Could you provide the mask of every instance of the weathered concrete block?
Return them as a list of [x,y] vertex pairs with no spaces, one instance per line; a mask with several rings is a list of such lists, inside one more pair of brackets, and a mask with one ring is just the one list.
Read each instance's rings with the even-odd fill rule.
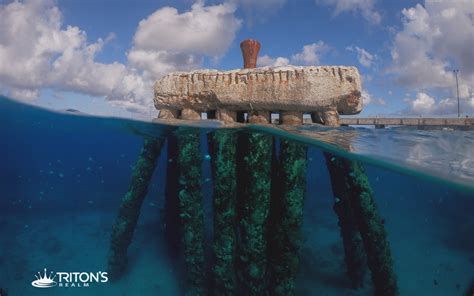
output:
[[228,71],[204,70],[187,73],[173,73],[163,77],[157,81],[154,88],[155,92],[154,102],[156,109],[191,109],[202,111],[216,110],[221,108],[231,111],[246,111],[251,110],[274,111],[288,111],[311,112],[326,110],[333,110],[341,114],[357,114],[362,110],[361,87],[361,80],[357,68],[353,67],[334,66],[308,67],[286,66],[287,67],[244,69]]

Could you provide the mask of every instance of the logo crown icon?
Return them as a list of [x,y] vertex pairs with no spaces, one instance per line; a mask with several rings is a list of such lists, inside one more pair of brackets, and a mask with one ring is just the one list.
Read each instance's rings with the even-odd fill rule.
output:
[[54,280],[56,276],[56,274],[52,277],[53,272],[51,271],[49,275],[47,275],[47,270],[48,269],[44,268],[44,275],[42,275],[39,271],[36,276],[35,274],[36,280],[32,282],[32,286],[39,288],[48,288],[56,286],[57,284]]

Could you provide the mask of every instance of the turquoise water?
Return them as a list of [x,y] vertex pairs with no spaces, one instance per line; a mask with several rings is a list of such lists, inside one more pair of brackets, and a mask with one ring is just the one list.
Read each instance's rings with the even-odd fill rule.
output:
[[[186,269],[181,248],[170,249],[169,236],[165,235],[166,222],[165,183],[167,168],[177,164],[168,157],[167,143],[163,145],[140,215],[128,253],[128,265],[122,277],[114,281],[91,283],[89,287],[55,287],[42,289],[31,286],[36,274],[46,268],[50,271],[95,273],[107,271],[107,261],[111,235],[121,201],[128,189],[131,176],[145,137],[165,137],[175,131],[175,127],[119,119],[91,117],[49,112],[0,98],[0,105],[0,270],[0,288],[12,295],[182,295],[188,290]],[[343,244],[334,208],[335,200],[324,156],[324,151],[362,162],[373,191],[378,211],[383,220],[393,259],[393,268],[401,295],[466,295],[474,277],[474,178],[473,151],[474,133],[470,131],[421,131],[409,129],[325,129],[313,127],[303,127],[290,132],[278,129],[252,127],[239,132],[272,134],[278,143],[287,138],[302,143],[308,148],[301,245],[297,253],[300,259],[294,290],[295,295],[374,295],[369,273],[365,276],[363,288],[353,289],[345,271]],[[212,292],[213,238],[213,182],[207,136],[215,131],[211,124],[192,130],[200,134],[200,145],[206,262],[206,284]],[[177,230],[175,239],[181,239]]]

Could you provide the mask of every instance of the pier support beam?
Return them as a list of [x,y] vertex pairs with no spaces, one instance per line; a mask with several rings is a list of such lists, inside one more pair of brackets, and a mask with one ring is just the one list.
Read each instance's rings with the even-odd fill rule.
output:
[[160,109],[158,117],[160,119],[175,119],[179,117],[179,110],[173,109]]
[[372,278],[376,295],[393,296],[398,294],[398,289],[396,277],[393,268],[393,261],[387,236],[383,221],[377,210],[372,189],[361,163],[357,161],[350,161],[348,168],[348,176],[347,180],[352,192],[351,203],[362,237],[367,256],[367,262],[372,274]]
[[217,112],[217,118],[225,123],[232,123],[237,122],[237,112],[235,111],[231,111],[223,109],[219,109]]
[[247,122],[253,124],[266,124],[270,123],[270,112],[266,111],[253,111],[249,112]]
[[287,125],[302,125],[303,123],[303,113],[301,112],[291,112],[287,111],[289,112],[281,112],[280,117],[280,123]]
[[328,169],[335,201],[333,208],[338,218],[338,222],[343,243],[347,273],[351,281],[353,288],[358,288],[362,286],[365,272],[365,266],[366,258],[361,235],[358,229],[357,222],[350,204],[351,200],[351,189],[345,179],[347,178],[346,174],[351,173],[346,170],[345,164],[346,160],[337,157],[330,153],[324,153],[326,160],[326,164]]
[[237,134],[233,131],[221,129],[209,135],[209,150],[212,158],[211,165],[213,177],[214,192],[213,196],[214,216],[214,250],[215,256],[214,277],[214,295],[237,295],[236,271],[235,267],[237,235],[236,237],[237,219],[236,205],[237,201],[237,179],[236,158]]
[[281,139],[280,152],[280,159],[278,169],[279,173],[276,181],[279,185],[280,192],[274,192],[271,202],[271,220],[269,233],[270,239],[268,248],[271,260],[271,295],[294,295],[295,279],[298,270],[299,262],[299,252],[302,242],[302,237],[301,230],[303,219],[303,209],[306,186],[307,146],[304,144],[289,140]]
[[188,120],[200,120],[201,118],[201,113],[195,110],[191,109],[183,109],[181,112],[181,119]]
[[143,201],[147,193],[149,184],[158,160],[164,140],[160,138],[154,139],[145,139],[143,147],[133,170],[132,177],[128,190],[122,200],[119,210],[118,216],[112,230],[108,261],[108,271],[112,279],[117,279],[121,277],[125,270],[127,265],[127,250],[131,242],[138,219]]
[[191,130],[193,131],[180,131],[176,134],[178,146],[179,186],[179,203],[180,215],[183,232],[183,239],[184,257],[186,266],[188,281],[188,290],[185,295],[205,295],[205,281],[206,275],[204,251],[204,218],[202,204],[202,198],[201,188],[202,184],[201,177],[201,164],[200,141],[199,131]]
[[[338,187],[346,188],[349,193],[349,203],[362,238],[363,243],[367,259],[367,263],[371,272],[375,295],[391,296],[398,295],[398,289],[396,277],[393,268],[393,261],[389,244],[383,221],[378,212],[374,198],[374,194],[371,187],[362,165],[360,162],[332,156],[329,161],[336,162],[339,176],[343,176],[343,178],[335,176]],[[355,255],[354,259],[358,258]]]
[[240,155],[238,161],[239,167],[238,180],[239,194],[238,199],[240,222],[240,244],[238,252],[240,275],[240,284],[243,288],[242,295],[265,295],[267,287],[266,283],[267,265],[267,238],[266,227],[269,210],[270,193],[271,185],[271,173],[272,151],[273,140],[272,136],[266,134],[251,132],[253,133],[242,133],[239,137],[238,150]]
[[313,123],[317,123],[325,125],[331,127],[339,127],[340,125],[339,115],[337,111],[335,110],[329,110],[325,111],[311,112],[311,116]]

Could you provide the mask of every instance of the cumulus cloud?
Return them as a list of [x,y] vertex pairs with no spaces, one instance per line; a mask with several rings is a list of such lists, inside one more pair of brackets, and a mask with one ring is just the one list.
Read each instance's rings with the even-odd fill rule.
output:
[[140,22],[134,37],[134,46],[143,50],[149,50],[154,51],[158,50],[183,53],[201,54],[211,56],[218,56],[223,54],[235,38],[235,34],[241,25],[241,21],[234,16],[235,6],[229,3],[212,6],[204,6],[203,1],[198,1],[192,6],[190,11],[179,14],[176,8],[170,7],[164,7],[156,11],[145,19]]
[[301,52],[296,54],[292,56],[292,61],[295,63],[303,64],[308,65],[314,65],[319,64],[320,60],[320,55],[326,51],[328,50],[328,46],[322,41],[318,41],[318,42],[303,46],[303,48]]
[[179,14],[175,8],[165,7],[159,9],[145,19],[140,22],[134,37],[134,44],[127,56],[131,65],[144,71],[144,75],[155,79],[164,74],[173,71],[183,71],[198,68],[202,63],[204,56],[216,58],[224,54],[235,38],[235,34],[241,26],[241,21],[234,16],[235,5],[228,3],[206,7],[202,1],[198,1],[192,6],[190,11]]
[[375,55],[370,53],[364,49],[356,46],[355,47],[351,46],[350,46],[346,48],[348,51],[355,52],[357,53],[358,62],[363,66],[369,68],[371,67],[376,57]]
[[[457,98],[445,98],[437,101],[435,97],[431,96],[424,92],[417,92],[415,99],[406,99],[406,102],[410,105],[406,113],[411,114],[415,114],[426,115],[430,114],[441,115],[452,115],[457,113],[458,107]],[[460,101],[460,109],[461,113],[474,109],[474,96],[471,96],[468,100]]]
[[363,89],[361,93],[361,96],[363,101],[363,105],[365,106],[369,104],[382,105],[386,105],[386,101],[382,98],[375,98],[365,89]]
[[309,45],[304,45],[301,51],[291,56],[291,60],[285,57],[281,57],[273,58],[267,55],[262,56],[258,58],[257,62],[259,66],[271,66],[275,67],[280,66],[284,66],[289,64],[300,65],[318,65],[320,62],[321,55],[329,50],[329,46],[322,41],[318,41],[317,43],[307,44]]
[[417,94],[416,99],[415,99],[410,102],[411,108],[414,112],[424,113],[428,113],[434,108],[435,104],[435,99],[427,94],[422,92],[421,92]]
[[316,0],[316,3],[329,6],[334,6],[334,15],[336,16],[342,13],[346,12],[350,12],[356,15],[360,14],[369,22],[373,24],[379,24],[381,21],[381,16],[379,12],[375,8],[375,0]]
[[[396,34],[391,52],[392,64],[390,70],[396,77],[397,82],[410,89],[420,92],[435,89],[447,89],[451,91],[451,97],[456,97],[456,81],[452,69],[459,68],[459,88],[462,105],[467,107],[469,112],[473,112],[474,105],[471,104],[474,78],[474,52],[472,48],[474,41],[474,18],[474,7],[471,0],[447,1],[427,0],[424,6],[419,4],[411,8],[403,9],[402,13],[403,17],[402,21],[403,29]],[[448,101],[444,101],[444,105],[449,106]]]
[[0,92],[19,99],[33,99],[39,96],[42,89],[47,88],[64,91],[72,91],[94,96],[104,97],[116,105],[134,112],[144,111],[143,106],[151,105],[153,81],[168,72],[178,70],[187,70],[199,67],[206,56],[216,58],[225,52],[235,37],[235,32],[241,27],[241,21],[234,17],[235,6],[231,4],[208,6],[199,1],[191,7],[190,11],[179,14],[176,9],[169,7],[161,8],[140,22],[134,37],[132,46],[127,55],[127,63],[101,63],[96,60],[97,55],[115,35],[111,34],[104,40],[100,39],[92,43],[88,43],[86,32],[75,26],[64,26],[62,15],[54,1],[27,0],[22,2],[16,1],[6,5],[0,5]]
[[273,67],[285,66],[289,64],[290,62],[288,58],[281,57],[273,58],[267,55],[266,55],[259,57],[257,61],[259,67],[264,67],[268,66]]
[[[96,56],[107,42],[99,38],[95,43],[87,43],[87,33],[77,27],[69,26],[63,29],[62,20],[62,14],[52,1],[32,1],[14,2],[7,5],[0,5],[0,80],[2,84],[2,92],[19,99],[34,99],[39,96],[41,89],[50,88],[59,90],[74,91],[95,96],[104,96],[110,99],[126,99],[132,102],[141,102],[148,92],[148,98],[151,92],[143,90],[144,81],[136,72],[119,63],[105,64],[94,61]],[[110,35],[106,40],[110,40],[114,35]]]

